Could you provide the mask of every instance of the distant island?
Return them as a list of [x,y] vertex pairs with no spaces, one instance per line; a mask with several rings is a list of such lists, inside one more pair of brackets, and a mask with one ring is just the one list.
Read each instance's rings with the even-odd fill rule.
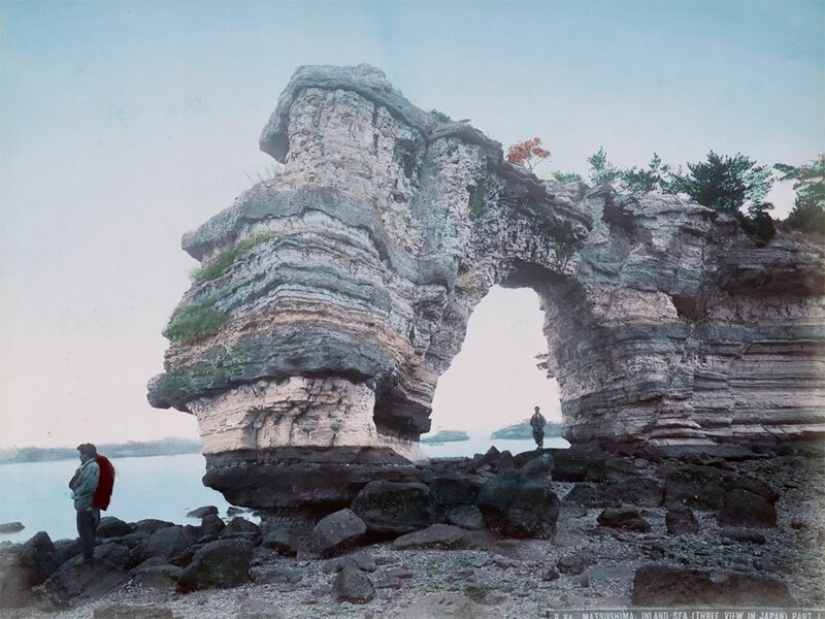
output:
[[[532,439],[532,429],[528,418],[523,421],[495,431],[491,435],[490,439],[517,440],[523,440]],[[547,422],[545,429],[545,437],[562,437],[562,425],[554,422]]]
[[444,430],[436,433],[434,435],[420,438],[420,442],[426,444],[440,444],[450,442],[468,441],[470,437],[466,431],[448,430]]
[[[110,458],[143,457],[202,453],[202,445],[200,441],[177,438],[167,438],[162,440],[143,442],[130,442],[123,444],[97,444],[98,452]],[[75,459],[79,456],[76,448],[65,447],[53,448],[27,447],[25,448],[0,450],[0,464],[65,460]]]

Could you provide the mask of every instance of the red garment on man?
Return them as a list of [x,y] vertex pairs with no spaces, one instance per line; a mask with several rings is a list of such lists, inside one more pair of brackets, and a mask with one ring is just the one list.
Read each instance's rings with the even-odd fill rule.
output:
[[115,475],[115,469],[109,459],[101,455],[96,455],[95,459],[100,469],[100,473],[97,487],[94,494],[92,502],[92,507],[105,511],[108,508],[113,490]]

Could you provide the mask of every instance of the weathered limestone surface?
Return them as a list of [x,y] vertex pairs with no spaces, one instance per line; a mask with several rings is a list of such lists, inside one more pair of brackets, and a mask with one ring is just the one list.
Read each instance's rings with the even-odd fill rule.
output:
[[260,138],[260,148],[286,165],[282,174],[247,191],[229,208],[183,238],[184,250],[207,265],[241,245],[245,248],[222,275],[193,285],[176,311],[206,308],[220,313],[225,321],[212,332],[173,344],[166,353],[165,373],[150,381],[148,398],[154,407],[173,407],[197,415],[209,465],[207,483],[225,489],[227,478],[294,460],[294,448],[305,458],[327,461],[328,452],[371,453],[370,462],[405,476],[393,454],[416,458],[418,436],[429,429],[430,406],[437,381],[459,351],[471,312],[492,286],[531,287],[539,294],[544,312],[550,372],[560,382],[566,437],[573,442],[705,443],[821,436],[825,430],[825,258],[822,240],[782,229],[766,247],[758,246],[727,216],[672,196],[623,197],[605,188],[549,184],[504,161],[501,146],[467,123],[440,123],[405,100],[376,68],[299,67]]

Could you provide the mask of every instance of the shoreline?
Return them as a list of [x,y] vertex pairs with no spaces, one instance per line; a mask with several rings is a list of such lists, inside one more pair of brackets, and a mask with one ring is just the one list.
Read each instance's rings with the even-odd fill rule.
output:
[[[560,501],[556,531],[550,539],[514,539],[486,530],[424,528],[431,546],[405,546],[404,538],[366,540],[329,559],[298,543],[295,557],[285,556],[265,540],[288,527],[307,535],[314,524],[286,515],[261,517],[262,542],[252,547],[248,569],[253,581],[229,588],[179,593],[171,579],[163,586],[148,585],[145,565],[119,568],[123,579],[113,590],[70,597],[58,616],[81,619],[115,606],[148,609],[172,617],[214,619],[226,617],[279,619],[339,617],[350,618],[423,619],[427,617],[505,618],[544,617],[547,609],[639,609],[637,575],[649,565],[663,575],[669,570],[683,570],[681,580],[696,586],[697,608],[708,608],[700,596],[709,594],[703,578],[727,579],[728,590],[745,596],[742,582],[758,583],[762,590],[780,587],[799,608],[825,607],[825,485],[822,456],[791,451],[784,456],[762,450],[726,458],[696,450],[674,459],[642,452],[609,459],[604,481],[550,481]],[[680,472],[689,471],[768,483],[777,494],[774,523],[769,526],[740,526],[720,520],[719,510],[691,507],[697,526],[695,533],[670,533],[670,507],[654,502],[638,482],[616,481],[624,469],[629,473],[624,480],[665,478],[665,502]],[[363,605],[335,599],[335,587],[341,565],[351,564],[370,581],[375,595]],[[650,526],[646,531],[606,526],[600,520],[616,501],[612,490],[622,489],[621,507],[631,509]],[[31,607],[5,610],[10,619],[53,617],[56,610]],[[96,549],[102,561],[112,560],[132,533],[121,539],[110,539]],[[80,578],[84,568],[69,562],[62,568]],[[663,608],[686,606],[678,603],[664,603]],[[441,608],[454,614],[431,614]],[[563,473],[558,462],[554,475]]]

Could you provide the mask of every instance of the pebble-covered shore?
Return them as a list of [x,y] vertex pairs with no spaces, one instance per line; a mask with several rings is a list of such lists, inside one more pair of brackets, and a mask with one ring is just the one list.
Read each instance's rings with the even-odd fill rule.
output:
[[[487,533],[476,536],[473,548],[457,550],[395,550],[390,542],[365,546],[341,559],[288,558],[259,547],[251,565],[255,583],[224,590],[202,590],[187,594],[176,593],[174,589],[145,589],[130,583],[91,600],[76,599],[75,606],[56,613],[30,609],[6,610],[2,616],[11,619],[59,617],[70,619],[140,617],[172,617],[183,619],[385,618],[390,619],[423,619],[441,617],[521,619],[546,616],[547,609],[624,608],[631,606],[634,573],[640,566],[654,562],[727,572],[741,571],[781,578],[800,607],[825,607],[825,532],[825,491],[822,484],[788,489],[777,502],[778,526],[761,530],[765,544],[728,538],[712,513],[698,514],[699,533],[667,536],[664,508],[644,508],[641,513],[653,528],[644,534],[599,527],[596,519],[601,510],[563,504],[554,540],[503,540]],[[365,605],[335,601],[331,590],[338,566],[350,559],[368,575],[375,587],[376,597]],[[557,484],[558,494],[564,497],[573,484]]]

